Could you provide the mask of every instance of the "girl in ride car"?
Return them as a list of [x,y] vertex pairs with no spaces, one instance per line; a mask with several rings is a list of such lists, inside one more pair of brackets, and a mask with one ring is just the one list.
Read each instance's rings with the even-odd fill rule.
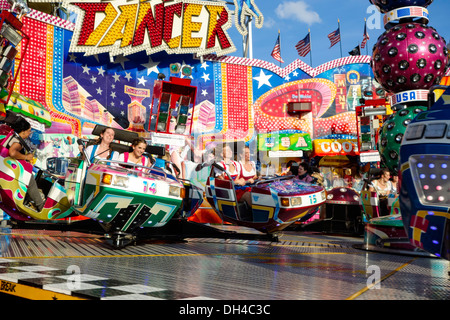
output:
[[[124,162],[138,164],[143,166],[150,167],[151,166],[151,162],[149,158],[148,157],[144,155],[145,149],[146,151],[147,144],[144,138],[140,137],[135,139],[134,139],[131,146],[132,148],[132,152],[126,152],[119,155],[118,160]],[[137,170],[141,170],[144,168],[138,167],[136,167]]]

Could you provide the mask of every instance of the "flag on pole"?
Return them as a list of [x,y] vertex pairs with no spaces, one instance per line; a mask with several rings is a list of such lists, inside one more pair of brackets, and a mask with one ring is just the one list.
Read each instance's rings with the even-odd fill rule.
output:
[[310,34],[309,32],[308,35],[303,39],[298,42],[295,47],[298,53],[301,57],[304,57],[311,51]]
[[280,41],[280,33],[278,33],[278,36],[274,47],[272,51],[271,55],[273,58],[281,63],[284,63],[283,59],[281,58]]
[[360,49],[360,45],[357,46],[348,53],[352,56],[361,55]]
[[328,37],[331,43],[330,48],[334,46],[336,44],[341,41],[340,32],[340,27],[338,27],[337,30],[334,31],[329,34]]
[[368,40],[370,39],[369,35],[367,31],[367,25],[365,20],[364,31],[363,40],[361,44],[361,49],[364,49]]

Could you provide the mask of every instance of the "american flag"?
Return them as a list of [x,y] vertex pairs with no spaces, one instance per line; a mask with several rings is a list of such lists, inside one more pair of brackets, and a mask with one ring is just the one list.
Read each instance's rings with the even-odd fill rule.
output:
[[418,90],[417,95],[417,99],[422,100],[428,100],[428,91],[426,90]]
[[410,7],[412,8],[407,8],[399,9],[397,13],[400,16],[405,16],[403,17],[410,16],[415,16],[419,17],[426,16],[426,11],[422,9],[424,8],[418,7]]
[[281,63],[284,63],[283,59],[281,58],[280,43],[280,35],[279,33],[274,47],[272,51],[271,55],[273,58]]
[[364,49],[368,40],[370,39],[369,35],[367,31],[367,25],[365,22],[364,31],[363,40],[361,44],[361,49]]
[[310,33],[308,33],[308,35],[303,39],[298,42],[295,47],[298,53],[301,57],[305,57],[311,50],[310,37]]
[[332,32],[328,35],[328,37],[331,43],[330,48],[332,47],[339,42],[340,42],[340,29],[338,26],[338,29]]

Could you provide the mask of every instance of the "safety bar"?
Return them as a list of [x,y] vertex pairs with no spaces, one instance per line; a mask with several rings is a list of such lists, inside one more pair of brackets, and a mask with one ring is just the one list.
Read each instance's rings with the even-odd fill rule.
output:
[[[94,163],[99,164],[105,164],[111,166],[111,163],[119,165],[125,165],[123,166],[133,167],[133,170],[136,170],[136,168],[142,168],[150,171],[148,172],[149,173],[143,172],[141,173],[147,174],[151,173],[151,171],[155,171],[159,172],[163,174],[165,179],[167,178],[167,173],[161,169],[162,168],[151,166],[153,167],[148,167],[141,164],[137,164],[133,163],[125,162],[118,160],[97,159],[96,160],[95,158]],[[118,168],[125,169],[130,169],[125,167],[120,167]]]

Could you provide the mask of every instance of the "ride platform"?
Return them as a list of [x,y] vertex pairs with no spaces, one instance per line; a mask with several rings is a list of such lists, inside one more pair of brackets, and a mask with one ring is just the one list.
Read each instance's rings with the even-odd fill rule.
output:
[[[120,249],[113,249],[101,235],[71,231],[6,228],[0,228],[0,268],[1,296],[31,299],[144,300],[339,300],[450,300],[449,262],[440,258],[385,253],[359,249],[363,242],[363,238],[308,232],[281,231],[275,241],[243,239],[207,238],[186,238],[182,240],[147,240]],[[250,234],[255,231],[241,227],[218,225],[219,229]]]

